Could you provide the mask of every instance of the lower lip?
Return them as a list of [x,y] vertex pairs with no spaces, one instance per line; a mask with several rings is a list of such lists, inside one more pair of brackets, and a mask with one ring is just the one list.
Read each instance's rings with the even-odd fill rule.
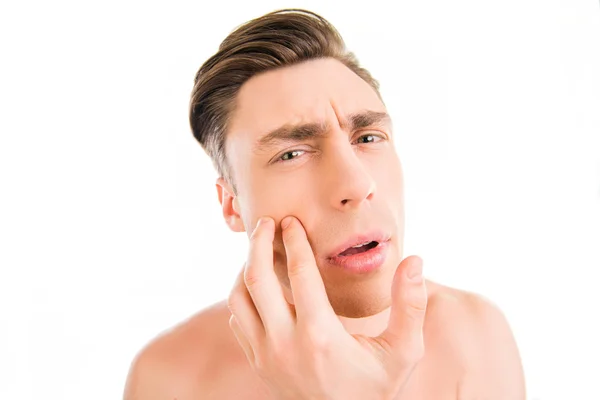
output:
[[389,244],[389,239],[388,241],[380,243],[376,247],[364,252],[348,256],[336,256],[328,259],[328,263],[353,273],[365,273],[373,271],[379,268],[384,262],[387,255]]

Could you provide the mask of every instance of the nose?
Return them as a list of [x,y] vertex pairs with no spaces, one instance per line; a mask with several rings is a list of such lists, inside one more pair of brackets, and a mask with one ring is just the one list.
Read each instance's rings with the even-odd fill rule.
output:
[[366,167],[365,162],[346,139],[345,143],[338,143],[330,150],[330,154],[326,159],[329,165],[326,166],[326,172],[329,178],[325,180],[326,188],[326,192],[330,198],[330,202],[333,207],[342,211],[346,211],[358,209],[373,198],[376,190],[376,183]]

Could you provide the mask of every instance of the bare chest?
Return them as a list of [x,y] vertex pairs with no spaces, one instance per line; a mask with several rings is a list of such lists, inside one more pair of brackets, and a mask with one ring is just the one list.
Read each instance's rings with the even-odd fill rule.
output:
[[[395,400],[456,400],[457,384],[460,374],[460,368],[451,360],[431,356],[425,358],[417,365],[401,395]],[[210,399],[234,400],[244,399],[249,400],[281,400],[270,394],[268,389],[250,368],[248,364],[243,362],[236,362],[235,365],[224,365],[219,370],[215,370],[211,375],[211,392]]]

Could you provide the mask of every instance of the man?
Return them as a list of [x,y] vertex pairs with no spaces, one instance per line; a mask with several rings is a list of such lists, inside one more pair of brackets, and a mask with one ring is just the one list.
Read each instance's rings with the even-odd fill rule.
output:
[[341,37],[325,19],[306,10],[280,10],[243,24],[224,40],[217,53],[198,70],[190,106],[190,123],[195,136],[213,160],[220,176],[216,185],[225,223],[235,232],[248,232],[251,250],[228,299],[211,306],[150,342],[133,361],[125,390],[126,400],[177,399],[489,399],[525,400],[524,376],[517,347],[505,317],[496,307],[478,295],[447,287],[422,278],[422,260],[417,256],[403,257],[404,216],[402,168],[394,147],[393,125],[379,92],[379,85],[345,48]]

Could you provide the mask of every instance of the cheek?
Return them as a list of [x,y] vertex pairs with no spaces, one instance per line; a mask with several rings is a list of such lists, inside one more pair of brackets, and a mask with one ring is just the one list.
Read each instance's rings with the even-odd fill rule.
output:
[[398,160],[393,165],[388,176],[390,181],[389,183],[390,187],[394,189],[395,192],[399,193],[403,193],[403,175],[401,166]]
[[402,166],[399,159],[396,154],[392,154],[388,157],[382,158],[382,162],[378,164],[378,174],[381,183],[386,190],[393,189],[402,191],[403,179],[403,175]]
[[302,219],[304,213],[304,209],[307,208],[307,190],[301,177],[289,177],[283,176],[279,178],[260,176],[257,173],[250,182],[249,190],[249,212],[258,219],[261,216],[268,215],[274,218],[277,224],[286,216],[292,214]]
[[399,210],[403,209],[404,204],[404,187],[403,172],[401,164],[397,157],[390,157],[380,173],[380,179],[378,183],[378,188],[382,198],[389,206],[393,210]]

